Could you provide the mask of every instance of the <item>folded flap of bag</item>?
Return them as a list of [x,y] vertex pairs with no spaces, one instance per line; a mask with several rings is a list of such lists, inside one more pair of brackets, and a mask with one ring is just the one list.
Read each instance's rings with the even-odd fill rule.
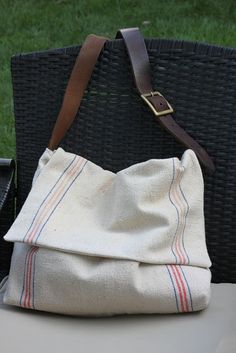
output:
[[87,255],[139,261],[139,262],[157,264],[176,263],[204,267],[209,267],[211,263],[206,250],[203,206],[203,182],[201,170],[197,159],[193,151],[186,150],[181,160],[177,158],[161,159],[153,159],[133,165],[115,174],[100,167],[88,160],[59,148],[53,152],[47,149],[41,157],[33,182],[33,186],[21,211],[13,225],[4,238],[6,241],[23,242],[47,248]]

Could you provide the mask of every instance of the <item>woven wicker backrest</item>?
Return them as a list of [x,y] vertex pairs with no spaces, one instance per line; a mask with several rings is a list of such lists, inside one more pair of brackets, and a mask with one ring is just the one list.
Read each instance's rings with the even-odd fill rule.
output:
[[[206,148],[210,155],[214,158],[217,169],[214,176],[205,176],[205,207],[207,244],[213,264],[212,270],[214,282],[236,282],[236,168],[236,119],[234,107],[236,103],[236,50],[203,44],[171,40],[150,40],[146,41],[152,69],[154,88],[162,92],[175,109],[175,119]],[[62,147],[86,157],[105,168],[116,172],[135,163],[152,158],[180,157],[185,149],[162,129],[150,111],[136,93],[129,62],[122,40],[115,40],[107,43],[94,71],[88,90],[84,98],[76,120],[63,142]],[[62,101],[64,91],[78,51],[80,47],[71,47],[62,49],[14,56],[12,60],[12,70],[16,127],[18,172],[18,211],[29,191],[33,174],[39,157],[48,143],[51,131]]]

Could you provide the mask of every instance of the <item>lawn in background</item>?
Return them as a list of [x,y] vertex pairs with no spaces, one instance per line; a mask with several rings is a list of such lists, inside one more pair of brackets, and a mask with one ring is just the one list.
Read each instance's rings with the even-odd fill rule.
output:
[[202,41],[214,44],[236,47],[236,5],[235,0],[212,0],[208,1],[202,0],[120,0],[0,0],[0,157],[15,157],[15,149],[14,120],[12,91],[10,71],[10,59],[12,55],[18,53],[35,51],[78,44],[90,33],[95,33],[113,38],[118,28],[139,26],[145,36],[173,38]]

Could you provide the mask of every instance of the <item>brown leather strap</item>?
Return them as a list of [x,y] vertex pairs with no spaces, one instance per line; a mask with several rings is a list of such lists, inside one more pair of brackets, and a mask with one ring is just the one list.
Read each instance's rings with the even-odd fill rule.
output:
[[[144,40],[138,28],[121,29],[117,34],[117,38],[123,37],[127,49],[132,66],[133,73],[136,86],[141,96],[153,111],[158,118],[160,122],[174,137],[188,148],[193,149],[198,157],[202,165],[206,167],[208,171],[213,172],[215,169],[213,162],[207,153],[184,129],[180,127],[170,114],[173,111],[165,98],[157,92],[154,92],[151,81],[151,72],[149,59]],[[61,140],[71,125],[75,117],[78,110],[85,90],[91,77],[95,65],[98,57],[107,39],[93,35],[89,35],[86,39],[80,51],[70,77],[64,97],[62,106],[57,119],[48,147],[51,149],[56,149]]]
[[95,36],[96,35],[89,35],[82,46],[78,55],[74,66],[66,89],[61,108],[54,127],[48,147],[52,150],[58,147],[59,144],[69,128],[70,128],[79,108],[84,92],[87,86],[90,79],[99,55],[107,39],[107,38]]
[[138,28],[130,28],[128,29],[123,29],[117,32],[116,38],[123,38],[125,43],[132,66],[133,73],[136,86],[140,94],[144,100],[155,113],[162,126],[174,136],[174,137],[188,148],[194,150],[200,161],[203,166],[206,167],[209,172],[214,172],[215,168],[213,161],[207,153],[205,149],[200,146],[184,129],[180,127],[170,114],[173,111],[164,97],[157,92],[154,92],[151,81],[151,72],[149,58],[144,40]]

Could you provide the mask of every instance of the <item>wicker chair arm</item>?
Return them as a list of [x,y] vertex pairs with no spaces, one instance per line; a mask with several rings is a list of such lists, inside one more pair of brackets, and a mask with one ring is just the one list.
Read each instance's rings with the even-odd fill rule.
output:
[[14,160],[10,159],[0,158],[0,213],[4,206],[8,197],[8,195],[14,182],[15,164]]
[[14,160],[10,159],[4,159],[0,158],[0,282],[8,274],[10,266],[11,255],[13,247],[11,243],[4,241],[3,237],[6,233],[10,227],[14,220],[15,214],[15,195],[16,197],[15,188],[15,182],[14,178],[15,170],[15,164]]

